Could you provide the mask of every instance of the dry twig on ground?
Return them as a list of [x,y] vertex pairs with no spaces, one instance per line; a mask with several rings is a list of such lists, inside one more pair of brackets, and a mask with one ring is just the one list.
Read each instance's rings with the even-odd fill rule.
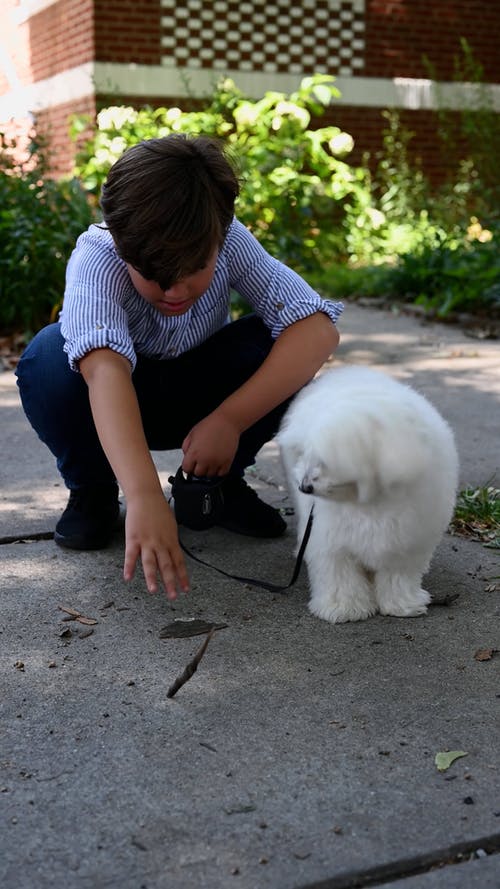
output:
[[212,628],[206,637],[203,643],[200,647],[191,661],[186,666],[183,672],[173,683],[168,690],[167,697],[172,698],[183,685],[194,675],[211,639],[214,634],[215,630]]

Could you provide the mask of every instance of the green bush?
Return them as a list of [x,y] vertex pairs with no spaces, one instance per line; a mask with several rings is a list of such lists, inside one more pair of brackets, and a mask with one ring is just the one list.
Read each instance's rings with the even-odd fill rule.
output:
[[[241,190],[237,208],[238,217],[272,254],[305,272],[337,255],[346,255],[345,232],[343,228],[346,201],[356,208],[366,202],[367,172],[364,168],[350,166],[344,159],[354,146],[352,138],[335,126],[310,128],[311,117],[322,115],[338,92],[333,85],[333,79],[325,74],[304,79],[298,90],[290,95],[270,91],[259,101],[251,101],[244,97],[231,80],[225,79],[218,84],[206,108],[201,111],[183,112],[177,108],[142,109],[137,111],[127,107],[111,107],[99,112],[95,135],[78,155],[76,172],[88,190],[98,193],[111,165],[127,147],[143,139],[163,136],[173,133],[202,133],[223,139],[240,172]],[[72,130],[76,138],[88,125],[87,119],[75,118]]]
[[[405,295],[424,297],[411,269],[419,268],[425,280],[425,299],[438,304],[442,288],[442,311],[461,301],[459,284],[450,291],[451,267],[460,254],[450,255],[459,247],[465,252],[459,266],[471,263],[475,247],[465,241],[471,195],[469,171],[464,164],[461,179],[438,198],[432,194],[424,175],[410,163],[408,147],[413,134],[402,129],[397,112],[385,112],[386,124],[383,147],[375,173],[370,175],[368,164],[352,167],[345,159],[354,144],[351,137],[334,126],[311,128],[311,117],[319,118],[338,94],[330,76],[318,75],[303,80],[298,90],[290,95],[270,91],[259,100],[248,100],[228,78],[219,83],[203,111],[182,112],[179,108],[150,108],[110,107],[99,112],[96,132],[78,155],[76,171],[87,189],[97,195],[112,163],[131,145],[143,139],[176,132],[209,134],[223,139],[241,171],[241,193],[237,208],[238,215],[268,250],[313,281],[327,278],[324,290],[337,289],[334,280],[328,287],[328,268],[334,276],[342,262],[352,267],[381,265],[381,272],[355,276],[358,283],[363,279],[368,290],[405,286]],[[73,133],[77,137],[89,125],[86,119],[74,118]],[[467,302],[472,301],[473,287],[468,288]],[[438,276],[446,268],[446,281]],[[483,250],[476,263],[482,264]]]
[[[475,203],[475,212],[489,225],[500,218],[500,184],[498,174],[498,158],[500,151],[500,116],[495,106],[495,98],[490,85],[485,82],[484,67],[474,56],[472,49],[466,38],[462,37],[459,42],[459,52],[454,57],[453,82],[468,84],[469,102],[458,114],[448,111],[442,99],[439,86],[435,87],[438,104],[438,137],[447,160],[450,173],[449,182],[464,181],[467,173],[467,191]],[[433,65],[428,59],[424,59],[429,75],[436,81],[436,73]]]
[[42,177],[37,163],[33,168],[14,167],[5,152],[0,152],[0,313],[2,332],[22,329],[31,333],[50,320],[51,314],[61,301],[63,296],[66,264],[77,237],[92,222],[92,213],[85,191],[77,180],[58,182]]
[[313,284],[331,296],[372,297],[417,303],[443,319],[453,312],[472,312],[500,316],[500,257],[498,250],[500,227],[493,187],[483,188],[474,158],[464,158],[459,165],[454,180],[433,191],[418,167],[408,161],[408,145],[413,135],[401,127],[397,111],[384,112],[387,122],[383,148],[376,171],[371,178],[367,205],[361,212],[347,207],[347,238],[350,262],[326,272],[322,269],[314,275]]
[[455,194],[453,202],[456,212],[453,219],[442,197],[438,202],[420,168],[409,160],[409,146],[414,134],[402,127],[398,111],[392,110],[381,112],[387,123],[383,133],[383,149],[378,153],[375,172],[368,176],[368,187],[356,206],[346,205],[346,240],[350,265],[360,265],[395,264],[400,256],[430,247],[445,240],[456,243],[462,238],[461,226],[467,218],[466,202],[459,203]]
[[[211,134],[224,140],[239,169],[241,183],[237,214],[269,251],[299,271],[327,296],[368,295],[417,301],[443,316],[454,310],[500,312],[500,271],[497,247],[500,230],[492,180],[482,189],[480,169],[487,175],[488,145],[481,144],[481,160],[464,157],[452,183],[434,194],[419,169],[410,163],[408,146],[413,135],[402,128],[396,112],[387,112],[383,148],[374,174],[369,172],[368,163],[355,167],[346,161],[353,144],[351,136],[334,126],[313,128],[312,118],[319,119],[338,93],[330,76],[318,75],[304,80],[297,91],[289,95],[270,91],[257,101],[247,99],[229,79],[219,82],[203,110],[184,112],[177,108],[139,109],[118,106],[101,110],[92,138],[78,154],[74,180],[56,182],[46,177],[44,148],[34,144],[30,161],[25,167],[13,166],[0,133],[0,317],[3,329],[35,330],[53,315],[63,296],[65,267],[77,236],[96,218],[97,195],[111,165],[127,147],[141,140],[177,132]],[[79,139],[89,123],[85,118],[73,118],[72,134]]]
[[385,302],[390,301],[414,303],[423,307],[433,316],[444,319],[453,313],[468,312],[494,318],[500,318],[500,258],[494,240],[486,243],[462,244],[453,248],[445,243],[424,246],[421,250],[402,255],[396,263],[351,267],[346,264],[332,266],[314,273],[309,280],[312,285],[331,298],[378,298]]
[[470,242],[465,241],[456,247],[451,247],[445,242],[432,247],[426,246],[421,251],[405,255],[401,258],[391,283],[393,288],[407,299],[434,311],[438,316],[445,317],[452,312],[460,311],[492,313],[497,315],[500,311],[500,257],[495,239],[484,242],[477,240]]

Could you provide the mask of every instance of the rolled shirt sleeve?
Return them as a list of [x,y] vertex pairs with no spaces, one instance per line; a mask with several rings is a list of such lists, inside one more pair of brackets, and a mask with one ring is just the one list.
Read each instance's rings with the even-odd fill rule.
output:
[[66,274],[66,286],[63,307],[60,318],[62,333],[65,339],[65,348],[71,368],[78,371],[78,361],[86,354],[94,349],[107,347],[125,356],[134,368],[136,363],[136,355],[129,329],[127,313],[124,306],[125,298],[132,285],[125,265],[118,257],[109,235],[105,238],[100,234],[90,229],[78,238],[76,247],[69,261]]
[[324,299],[297,274],[282,263],[270,256],[254,237],[242,224],[234,220],[230,230],[227,248],[227,259],[230,287],[237,291],[247,301],[268,327],[275,339],[288,326],[317,312],[325,312],[335,325],[344,308],[342,303]]
[[185,314],[167,316],[139,295],[133,285],[125,263],[118,255],[110,233],[102,227],[92,226],[80,236],[67,266],[65,295],[60,318],[65,348],[71,368],[76,371],[81,358],[94,349],[109,348],[126,357],[134,370],[138,354],[161,360],[167,360],[198,346],[231,320],[229,314],[231,291],[236,290],[250,305],[276,338],[288,326],[317,312],[324,312],[335,324],[343,308],[342,303],[325,300],[298,275],[268,254],[255,238],[241,223],[234,218],[219,256],[213,280],[207,290]]

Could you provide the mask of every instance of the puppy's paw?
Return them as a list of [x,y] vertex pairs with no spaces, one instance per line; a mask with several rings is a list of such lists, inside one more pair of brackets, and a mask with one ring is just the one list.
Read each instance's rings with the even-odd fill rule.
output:
[[381,602],[379,606],[380,613],[387,616],[404,617],[417,617],[427,613],[427,606],[430,601],[430,595],[426,590],[421,589],[413,593],[408,593],[401,599],[397,601],[392,601],[388,598],[387,600]]
[[376,607],[370,604],[364,606],[358,605],[355,607],[351,604],[341,603],[337,603],[312,599],[308,606],[311,613],[316,616],[332,623],[340,623],[364,620],[376,613]]

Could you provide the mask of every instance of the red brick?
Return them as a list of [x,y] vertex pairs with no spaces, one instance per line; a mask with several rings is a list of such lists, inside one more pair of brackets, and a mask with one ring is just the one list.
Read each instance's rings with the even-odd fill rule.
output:
[[[161,0],[58,0],[15,29],[10,14],[19,0],[1,0],[0,26],[20,78],[25,83],[33,83],[89,61],[161,65]],[[356,20],[365,20],[365,65],[359,72],[368,77],[429,77],[429,72],[424,62],[426,55],[439,80],[451,80],[454,74],[455,57],[460,54],[460,37],[466,36],[476,60],[484,66],[484,76],[487,81],[499,83],[499,73],[497,41],[500,30],[500,2],[480,0],[366,0],[364,16],[356,14]],[[384,122],[380,109],[337,106],[330,110],[328,119],[352,133],[356,141],[353,160],[358,163],[367,150],[374,156],[381,146]],[[436,177],[446,174],[446,166],[435,137],[436,115],[427,111],[403,111],[400,118],[416,133],[409,150],[421,156],[424,166]],[[67,114],[76,108],[73,102],[70,107],[56,108],[39,113],[39,126],[49,126],[55,141],[55,169],[67,169],[73,149],[66,139]],[[139,106],[142,100],[152,106],[176,104],[186,108],[197,103],[161,96],[126,97],[89,96],[86,106],[118,101]],[[0,95],[8,92],[11,85],[0,71]],[[318,5],[328,9],[327,0],[318,0]],[[233,0],[232,10],[239,5]]]

